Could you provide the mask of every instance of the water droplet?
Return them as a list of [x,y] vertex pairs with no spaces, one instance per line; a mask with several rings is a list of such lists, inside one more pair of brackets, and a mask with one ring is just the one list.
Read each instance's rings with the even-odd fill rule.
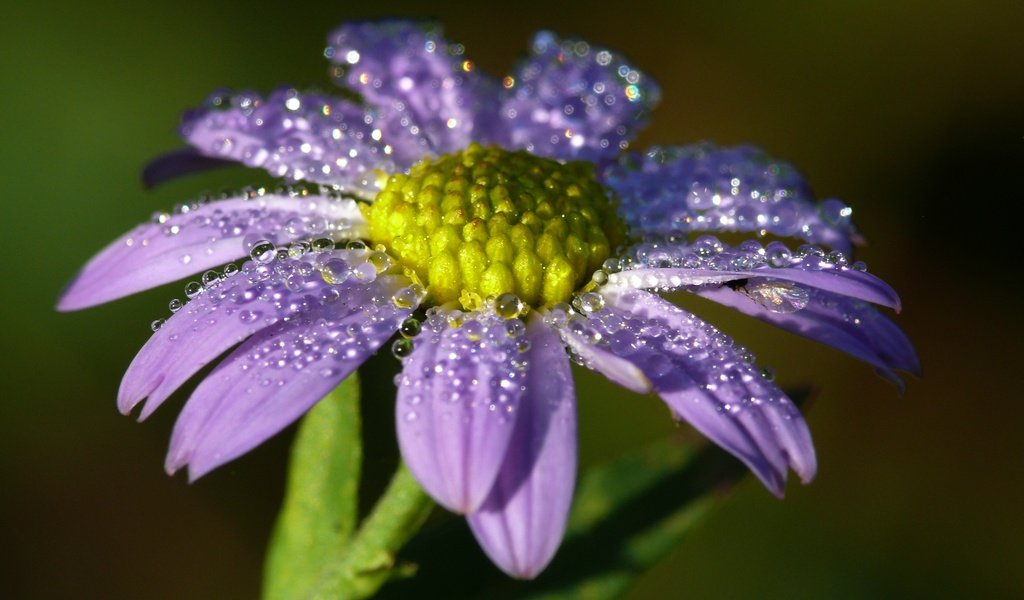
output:
[[404,320],[400,325],[399,332],[404,338],[412,338],[418,335],[421,331],[421,324],[416,318],[411,317]]
[[756,281],[747,283],[736,290],[739,291],[768,310],[775,313],[791,313],[796,312],[806,307],[810,299],[809,291],[791,283],[779,281]]
[[150,327],[153,332],[156,332],[164,325],[165,321],[164,319],[157,319],[151,322]]
[[334,241],[329,238],[316,238],[311,243],[311,251],[315,253],[325,252],[334,249]]
[[194,298],[200,294],[203,290],[203,286],[199,282],[194,281],[187,283],[184,290],[187,297],[190,299]]
[[395,341],[392,346],[392,353],[396,358],[401,359],[410,355],[413,350],[413,341],[407,338],[402,338]]
[[512,319],[518,317],[523,311],[525,307],[524,303],[515,294],[509,293],[505,293],[497,297],[495,301],[495,313],[499,316],[506,319]]
[[261,264],[266,264],[272,262],[276,257],[276,248],[273,243],[267,240],[261,240],[254,244],[250,253],[250,258],[255,262]]
[[351,270],[349,264],[340,258],[331,258],[320,267],[322,277],[327,283],[336,285],[344,282],[351,276]]

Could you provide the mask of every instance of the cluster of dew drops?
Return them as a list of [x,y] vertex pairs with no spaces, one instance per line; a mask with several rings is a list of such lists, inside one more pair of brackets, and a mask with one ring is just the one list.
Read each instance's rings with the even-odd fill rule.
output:
[[[746,240],[736,246],[727,245],[713,235],[704,235],[687,244],[683,235],[670,235],[660,239],[652,239],[630,247],[620,257],[607,259],[593,277],[594,283],[627,283],[631,287],[642,287],[661,292],[675,291],[684,285],[682,277],[670,277],[664,281],[652,275],[650,280],[629,272],[641,269],[666,269],[724,271],[754,271],[758,269],[792,269],[841,272],[848,270],[866,272],[868,266],[862,261],[851,262],[845,253],[837,250],[827,251],[816,245],[802,244],[794,251],[781,241],[773,241],[763,244],[756,240]],[[767,278],[747,282],[735,289],[771,312],[780,313],[796,312],[807,306],[811,295],[807,289],[789,282],[774,280]]]
[[[485,299],[478,310],[465,312],[456,308],[435,306],[427,309],[424,320],[406,319],[400,330],[401,338],[393,344],[392,353],[404,362],[404,367],[394,380],[406,409],[403,418],[410,423],[419,418],[418,407],[425,397],[438,397],[438,390],[430,389],[431,383],[436,377],[445,382],[441,399],[452,405],[462,402],[470,408],[479,408],[495,414],[501,422],[507,422],[515,410],[516,400],[525,390],[527,362],[525,354],[532,348],[522,316],[528,308],[515,294],[508,293]],[[413,339],[417,336],[427,336],[438,352],[434,359],[418,361],[412,354]],[[484,362],[493,367],[481,367]],[[487,393],[480,393],[482,387]]]
[[[658,319],[645,318],[631,314],[628,297],[618,308],[607,307],[605,297],[594,291],[577,294],[570,304],[555,305],[544,317],[546,324],[563,335],[571,361],[594,371],[591,359],[575,351],[571,337],[622,358],[632,357],[648,377],[654,381],[680,370],[687,373],[703,391],[738,399],[716,407],[719,412],[736,414],[746,406],[768,403],[786,404],[785,396],[774,387],[775,371],[769,367],[759,368],[755,365],[756,357],[749,349],[736,343],[719,329],[680,309],[675,309],[687,326],[680,328]],[[686,365],[700,364],[700,370],[687,369]]]

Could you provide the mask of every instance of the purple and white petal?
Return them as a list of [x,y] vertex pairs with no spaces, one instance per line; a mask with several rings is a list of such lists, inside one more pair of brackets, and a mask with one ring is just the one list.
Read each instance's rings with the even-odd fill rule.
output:
[[118,395],[118,408],[126,415],[142,400],[147,399],[138,419],[146,419],[172,393],[203,367],[232,347],[261,330],[301,313],[306,313],[334,303],[353,288],[364,284],[356,275],[367,256],[366,251],[338,250],[325,253],[309,254],[296,258],[276,258],[270,263],[246,262],[240,271],[228,277],[218,277],[194,289],[194,297],[183,305],[178,300],[172,303],[175,311],[142,347],[125,374]]
[[496,84],[476,71],[472,62],[465,59],[463,45],[446,42],[440,27],[434,24],[404,21],[346,23],[329,36],[325,54],[336,65],[333,74],[337,84],[357,93],[380,109],[379,125],[388,139],[418,139],[426,142],[417,148],[407,143],[395,148],[398,162],[409,164],[428,154],[445,154],[464,148],[472,141],[483,143],[494,141],[492,130],[497,119]]
[[189,147],[166,153],[150,161],[144,168],[141,175],[143,185],[147,188],[152,188],[162,183],[182,176],[222,167],[234,165],[236,161],[206,156],[200,153],[194,148]]
[[501,106],[501,116],[509,132],[511,147],[556,159],[597,161],[611,159],[618,155],[647,123],[649,114],[660,98],[660,90],[653,80],[635,68],[619,54],[578,40],[562,40],[550,32],[539,32],[533,40],[531,56],[504,82],[507,91]]
[[58,310],[67,311],[89,307],[183,278],[245,256],[260,242],[265,241],[275,244],[316,237],[338,239],[360,235],[364,221],[355,200],[295,192],[287,194],[272,194],[257,190],[241,196],[202,204],[181,205],[172,213],[160,213],[115,241],[89,261],[64,292],[57,306]]
[[408,282],[402,277],[383,276],[368,285],[348,290],[336,302],[299,313],[257,333],[233,352],[200,384],[186,404],[175,426],[166,465],[167,472],[172,473],[187,465],[191,481],[254,448],[296,420],[375,352],[394,332],[411,311],[395,306],[390,297]]
[[240,162],[249,167],[264,169],[274,176],[294,181],[306,180],[330,185],[368,199],[376,195],[379,172],[393,172],[396,166],[407,167],[412,161],[396,161],[395,157],[418,153],[423,140],[411,139],[388,140],[383,137],[377,113],[347,100],[282,88],[265,98],[255,92],[215,93],[202,106],[185,113],[180,132],[185,140],[203,155]]
[[468,516],[468,523],[480,545],[495,564],[511,576],[530,580],[544,569],[554,555],[564,534],[575,485],[577,451],[575,393],[570,365],[557,335],[538,317],[534,315],[528,326],[530,349],[526,355],[527,365],[526,387],[513,437],[497,480],[483,506]]
[[807,303],[800,311],[782,312],[771,310],[747,295],[727,287],[706,286],[692,289],[692,292],[786,330],[841,350],[872,365],[902,389],[903,383],[892,369],[901,369],[916,374],[920,372],[920,365],[915,350],[906,335],[892,322],[866,303],[819,290],[808,290]]
[[772,242],[766,247],[751,239],[736,247],[727,246],[713,236],[704,236],[690,244],[666,241],[648,241],[631,247],[616,264],[623,271],[609,274],[608,285],[668,291],[696,285],[725,284],[741,286],[748,295],[769,307],[776,306],[780,311],[797,310],[806,302],[807,289],[817,289],[886,306],[899,311],[901,303],[895,291],[882,280],[864,271],[862,265],[848,266],[846,256],[836,251],[825,253],[816,247],[806,246],[794,253],[780,242]]
[[522,322],[517,319],[506,320],[489,311],[468,313],[462,326],[451,326],[438,314],[428,319],[422,332],[414,340],[414,349],[404,362],[396,399],[396,424],[402,456],[421,485],[436,501],[454,512],[468,513],[478,509],[490,492],[506,454],[518,415],[523,394],[526,362],[521,353]]
[[652,148],[642,154],[627,155],[603,171],[603,182],[615,191],[620,200],[620,214],[636,235],[659,236],[698,231],[722,232],[731,231],[749,232],[762,231],[778,236],[799,238],[846,252],[859,240],[851,221],[852,210],[840,201],[832,199],[818,203],[801,175],[789,164],[772,158],[759,149],[747,146],[718,148],[708,142],[691,146]]
[[576,314],[568,326],[582,330],[581,336],[599,350],[632,362],[650,378],[656,391],[678,417],[690,423],[703,434],[745,463],[775,495],[782,495],[788,465],[806,482],[813,478],[816,468],[814,449],[805,423],[796,408],[776,385],[764,377],[756,367],[745,360],[729,338],[713,327],[653,294],[641,290],[608,288],[601,291],[609,304],[589,313],[587,318]]

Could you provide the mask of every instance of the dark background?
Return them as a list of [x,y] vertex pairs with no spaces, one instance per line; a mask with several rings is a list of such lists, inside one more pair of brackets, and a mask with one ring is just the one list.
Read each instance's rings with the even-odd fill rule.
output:
[[[888,598],[1024,596],[1024,458],[1022,454],[1020,273],[1021,176],[1024,172],[1024,11],[1020,2],[561,3],[551,1],[461,5],[351,2],[254,2],[18,3],[0,17],[0,170],[2,174],[3,358],[0,469],[0,596],[19,598],[251,598],[257,594],[262,551],[280,498],[289,433],[193,485],[163,474],[162,461],[180,397],[142,426],[118,414],[113,404],[120,376],[170,298],[182,296],[177,284],[74,315],[51,310],[63,285],[96,250],[152,213],[208,190],[253,181],[242,169],[182,180],[153,192],[142,191],[137,174],[147,159],[176,146],[177,115],[220,85],[268,90],[280,83],[329,87],[322,52],[325,35],[341,20],[368,16],[435,16],[483,69],[501,75],[526,48],[533,30],[547,28],[621,50],[663,85],[663,102],[637,147],[712,139],[721,143],[753,142],[800,166],[820,195],[841,197],[855,206],[855,220],[871,242],[858,256],[902,293],[904,312],[897,318],[920,350],[926,376],[910,382],[905,396],[853,359],[721,310],[694,305],[775,368],[783,385],[814,384],[819,393],[808,413],[822,466],[813,486],[792,485],[782,503],[748,480],[672,554],[639,581],[630,598]],[[591,374],[579,373],[583,464],[605,460],[673,431],[666,410],[656,399],[625,396]],[[390,460],[387,424],[380,424],[367,469],[383,472]]]

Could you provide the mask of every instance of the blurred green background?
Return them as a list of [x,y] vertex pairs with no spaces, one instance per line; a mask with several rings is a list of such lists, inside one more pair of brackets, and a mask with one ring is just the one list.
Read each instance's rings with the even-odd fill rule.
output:
[[[501,75],[525,49],[533,31],[547,28],[621,50],[663,85],[663,102],[638,146],[712,139],[721,143],[753,142],[800,166],[821,196],[839,196],[854,205],[856,222],[871,242],[858,256],[902,293],[904,311],[897,319],[918,346],[926,374],[903,395],[853,359],[704,304],[693,305],[776,369],[783,386],[814,385],[819,394],[807,412],[822,466],[813,486],[792,485],[782,503],[748,480],[672,554],[637,583],[629,598],[907,598],[1024,596],[1024,473],[1022,395],[1012,370],[1022,368],[1019,270],[1021,181],[1024,163],[1024,4],[986,2],[584,3],[542,2],[431,6],[424,2],[97,3],[9,4],[0,20],[0,166],[3,183],[3,414],[0,429],[0,596],[15,598],[251,598],[257,595],[262,554],[282,490],[289,433],[191,486],[161,470],[169,432],[183,395],[142,426],[118,414],[113,403],[122,372],[171,298],[182,296],[177,284],[80,313],[59,315],[51,310],[62,287],[95,251],[154,211],[210,191],[254,180],[244,169],[194,177],[145,193],[137,180],[140,167],[151,157],[175,147],[178,115],[217,87],[329,86],[321,53],[325,36],[340,20],[386,16],[435,16],[483,69]],[[659,401],[621,394],[590,374],[579,372],[583,464],[600,462],[674,430]],[[393,458],[386,419],[377,418],[367,469],[383,472]],[[383,395],[379,417],[391,411]]]

